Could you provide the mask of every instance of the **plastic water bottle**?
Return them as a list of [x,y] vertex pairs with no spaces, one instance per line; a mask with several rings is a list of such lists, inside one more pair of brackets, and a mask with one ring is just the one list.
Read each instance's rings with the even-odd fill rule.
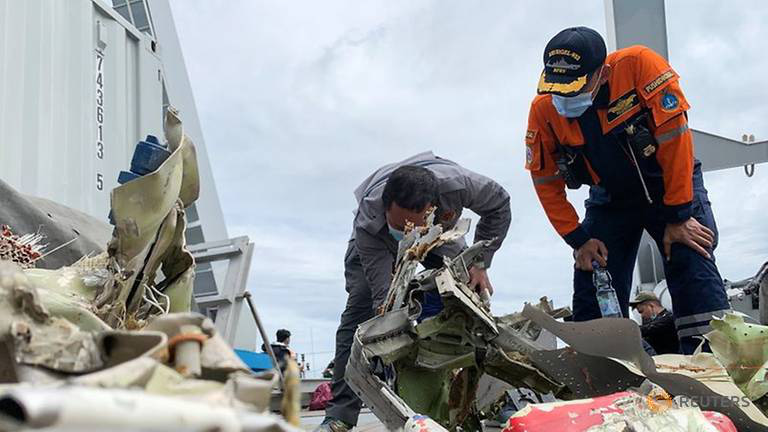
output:
[[621,318],[622,316],[620,305],[615,291],[611,284],[612,280],[609,272],[595,261],[592,262],[593,270],[593,283],[596,289],[596,296],[603,319],[604,318],[612,317]]

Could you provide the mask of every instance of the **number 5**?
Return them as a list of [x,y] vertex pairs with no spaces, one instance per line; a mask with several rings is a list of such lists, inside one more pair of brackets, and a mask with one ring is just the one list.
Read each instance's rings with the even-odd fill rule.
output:
[[98,190],[103,190],[103,176],[101,173],[97,173],[96,180],[96,185]]

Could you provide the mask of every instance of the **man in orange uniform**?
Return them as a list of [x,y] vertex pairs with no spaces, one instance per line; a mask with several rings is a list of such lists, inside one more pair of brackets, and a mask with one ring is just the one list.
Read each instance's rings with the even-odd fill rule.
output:
[[[531,105],[526,136],[526,168],[530,170],[537,195],[554,228],[574,250],[575,263],[573,310],[576,321],[593,319],[601,316],[591,275],[594,263],[607,267],[612,276],[623,315],[627,317],[632,274],[643,229],[651,235],[665,255],[665,270],[682,351],[691,354],[700,341],[698,337],[708,331],[710,319],[729,310],[729,304],[713,255],[717,240],[717,231],[698,161],[693,157],[693,144],[686,113],[689,106],[679,86],[677,74],[662,57],[647,47],[633,46],[606,55],[605,43],[597,32],[584,26],[561,31],[548,44],[544,53],[544,69],[538,85],[538,93]],[[582,185],[591,186],[582,223],[566,196],[566,187],[576,189]]]

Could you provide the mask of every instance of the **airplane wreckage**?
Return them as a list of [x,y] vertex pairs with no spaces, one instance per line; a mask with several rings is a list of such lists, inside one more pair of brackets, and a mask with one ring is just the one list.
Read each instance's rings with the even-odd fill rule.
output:
[[[638,325],[629,319],[607,318],[584,322],[563,322],[556,320],[571,315],[567,308],[554,309],[545,297],[536,305],[526,304],[522,312],[498,317],[491,316],[488,301],[469,288],[469,267],[483,256],[491,241],[478,242],[453,259],[446,258],[441,268],[416,271],[431,249],[463,237],[469,229],[469,220],[462,220],[446,233],[430,219],[426,226],[411,229],[400,243],[393,280],[386,300],[378,315],[361,325],[356,332],[346,373],[347,382],[389,430],[436,431],[455,430],[470,431],[483,430],[483,421],[497,417],[500,411],[511,405],[517,411],[507,422],[504,431],[727,431],[768,430],[768,419],[752,401],[764,402],[768,393],[765,364],[768,359],[768,327],[745,323],[740,315],[729,315],[712,323],[714,329],[707,337],[715,354],[649,356],[643,348]],[[768,267],[767,263],[744,291],[768,290]],[[565,342],[569,347],[556,350],[555,336]],[[683,397],[682,407],[672,397]]]
[[[253,374],[216,330],[211,319],[192,311],[192,286],[195,264],[185,242],[185,208],[196,200],[200,189],[194,145],[184,134],[175,110],[169,109],[166,120],[167,153],[158,159],[154,153],[133,154],[152,168],[150,172],[137,176],[111,191],[113,232],[105,251],[95,256],[81,256],[72,263],[55,269],[35,268],[46,255],[40,235],[15,235],[10,227],[0,229],[0,430],[13,430],[238,431],[271,432],[301,430],[268,410],[277,377],[276,373]],[[51,206],[8,192],[4,202],[16,205],[13,209],[3,208],[4,216],[15,212],[19,224],[46,214],[39,205]],[[68,209],[50,209],[64,220],[85,217]],[[74,259],[80,250],[74,246],[56,255]],[[101,237],[95,232],[80,232],[83,241]],[[288,406],[283,414],[297,425],[296,414]],[[57,235],[55,224],[50,223],[52,238]]]
[[[768,360],[768,327],[747,323],[736,314],[713,321],[708,339],[714,353],[650,356],[643,350],[638,326],[629,319],[608,318],[579,323],[558,321],[571,313],[567,308],[554,308],[546,298],[520,312],[498,317],[491,315],[488,299],[468,288],[468,268],[483,255],[491,242],[478,242],[436,269],[420,270],[420,263],[434,247],[463,238],[470,226],[467,219],[445,232],[430,219],[426,227],[412,227],[400,244],[394,276],[388,296],[378,315],[356,330],[346,380],[389,431],[478,431],[506,412],[501,428],[506,431],[768,431],[766,364]],[[82,233],[82,237],[109,238],[105,252],[91,257],[80,244],[65,245],[69,260],[47,255],[39,234],[17,235],[7,226],[0,233],[0,430],[41,429],[91,430],[298,431],[297,372],[290,366],[283,387],[283,417],[270,413],[270,398],[279,381],[276,373],[253,374],[218,333],[208,318],[192,311],[193,258],[185,246],[185,208],[197,199],[199,186],[194,146],[186,136],[173,108],[166,117],[167,156],[151,162],[152,169],[112,190],[112,234]],[[743,284],[744,295],[761,296],[768,292],[768,263],[755,278]],[[34,219],[33,212],[17,211],[11,219]],[[557,350],[556,337],[569,346]],[[36,267],[45,257],[47,269]]]

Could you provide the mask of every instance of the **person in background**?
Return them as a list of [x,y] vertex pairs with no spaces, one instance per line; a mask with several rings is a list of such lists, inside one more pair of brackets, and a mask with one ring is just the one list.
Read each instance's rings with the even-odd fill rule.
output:
[[332,359],[330,362],[322,373],[323,378],[329,379],[333,378],[334,361]]
[[[276,342],[271,343],[270,345],[275,355],[279,367],[281,371],[284,371],[286,366],[287,360],[289,358],[296,360],[296,355],[289,347],[291,334],[289,330],[283,329],[279,329],[276,333]],[[266,347],[262,343],[262,351],[267,352]]]
[[680,348],[673,316],[671,312],[664,308],[657,296],[653,292],[647,291],[640,291],[635,298],[628,304],[642,316],[641,334],[643,338],[654,350],[658,354],[676,354],[680,353]]

